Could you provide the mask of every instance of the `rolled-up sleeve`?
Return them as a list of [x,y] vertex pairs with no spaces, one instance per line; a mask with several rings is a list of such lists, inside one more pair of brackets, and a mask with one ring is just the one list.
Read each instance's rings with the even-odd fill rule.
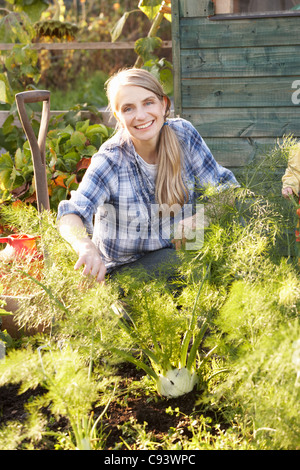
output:
[[187,123],[191,135],[190,144],[190,148],[189,150],[193,168],[193,172],[196,179],[196,186],[199,188],[204,188],[207,186],[216,186],[220,190],[226,189],[232,186],[240,186],[231,170],[224,167],[217,162],[213,156],[210,150],[201,136],[195,128],[191,124]]
[[91,163],[86,172],[77,190],[71,192],[69,200],[61,201],[58,207],[58,211],[57,218],[59,219],[63,216],[69,214],[76,214],[81,218],[89,234],[92,234],[93,230],[93,219],[98,207],[104,204],[110,197],[110,187],[114,186],[115,187],[117,179],[116,173],[117,173],[116,165],[105,154],[97,153],[92,158]]

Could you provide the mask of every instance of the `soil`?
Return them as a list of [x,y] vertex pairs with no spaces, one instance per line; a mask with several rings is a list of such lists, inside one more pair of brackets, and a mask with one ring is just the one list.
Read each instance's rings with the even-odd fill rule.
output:
[[[121,440],[122,430],[120,427],[134,418],[138,424],[143,425],[147,422],[146,431],[152,433],[153,439],[157,442],[162,442],[164,437],[168,434],[170,428],[176,429],[180,429],[181,434],[189,435],[187,415],[188,417],[195,409],[195,404],[198,397],[197,391],[193,391],[183,396],[172,399],[159,398],[150,400],[148,396],[138,396],[126,397],[126,406],[116,401],[111,403],[106,413],[107,419],[103,420],[106,427],[105,432],[108,436],[105,447],[105,450],[116,449],[116,444],[119,449],[127,449]],[[38,396],[44,392],[42,386],[19,395],[19,385],[10,384],[5,386],[0,387],[0,429],[11,421],[15,421],[24,422],[27,415],[25,405],[34,396]],[[119,370],[125,385],[128,380],[138,380],[143,374],[141,371],[137,370],[132,366],[127,364]],[[48,428],[52,431],[62,431],[67,430],[69,425],[67,419],[63,418],[58,421],[50,418]],[[54,450],[54,440],[48,439],[38,446],[38,450]],[[175,408],[179,408],[181,413],[166,414],[167,407]],[[94,415],[102,411],[97,408]],[[49,410],[45,410],[46,415],[50,415]]]

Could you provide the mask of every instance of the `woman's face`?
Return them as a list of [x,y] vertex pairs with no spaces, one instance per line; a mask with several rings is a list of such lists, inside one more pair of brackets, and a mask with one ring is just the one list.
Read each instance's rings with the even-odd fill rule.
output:
[[153,92],[138,86],[125,85],[121,87],[117,95],[117,99],[118,107],[116,112],[116,116],[122,127],[126,129],[131,137],[133,142],[136,146],[147,143],[152,143],[156,145],[162,125],[163,126],[167,103],[167,99],[160,100]]

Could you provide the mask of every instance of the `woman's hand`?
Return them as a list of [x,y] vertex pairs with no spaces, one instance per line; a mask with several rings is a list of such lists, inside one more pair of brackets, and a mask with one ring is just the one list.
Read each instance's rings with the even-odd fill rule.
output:
[[282,193],[283,197],[287,198],[288,199],[292,194],[293,196],[293,191],[291,187],[287,187],[282,189]]
[[195,215],[184,219],[179,222],[175,232],[174,237],[171,242],[175,245],[175,249],[178,250],[186,244],[187,240],[191,240],[195,237],[196,231],[196,222]]
[[84,265],[83,274],[89,276],[95,277],[97,282],[101,283],[105,281],[106,268],[95,245],[90,239],[86,239],[79,242],[77,242],[77,247],[78,259],[74,267],[76,271]]
[[106,268],[101,258],[100,254],[92,240],[89,237],[86,231],[83,223],[80,217],[74,214],[69,214],[61,217],[59,224],[59,231],[62,236],[72,247],[78,255],[78,259],[74,267],[76,271],[84,265],[83,274],[87,276],[92,276],[100,283],[105,281]]

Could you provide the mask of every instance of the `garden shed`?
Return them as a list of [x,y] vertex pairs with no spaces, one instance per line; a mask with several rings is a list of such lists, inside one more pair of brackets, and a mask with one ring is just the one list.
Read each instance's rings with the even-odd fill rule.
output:
[[198,130],[207,143],[218,162],[238,172],[256,156],[262,153],[280,137],[291,134],[296,137],[300,136],[300,1],[288,0],[213,0],[172,0],[172,33],[173,49],[175,114],[191,121]]

